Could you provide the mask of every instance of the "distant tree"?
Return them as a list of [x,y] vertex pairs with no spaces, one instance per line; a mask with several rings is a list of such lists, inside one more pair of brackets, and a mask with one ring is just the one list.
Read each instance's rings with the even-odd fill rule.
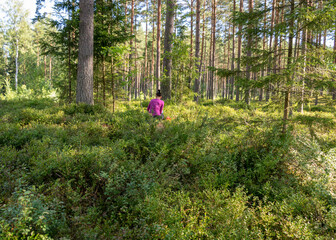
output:
[[145,20],[146,24],[145,29],[145,45],[144,62],[144,68],[143,81],[143,85],[144,97],[145,99],[148,92],[148,19],[149,7],[148,0],[146,0]]
[[196,79],[195,77],[194,90],[195,94],[194,97],[194,101],[198,102],[199,101],[200,89],[200,69],[201,65],[200,60],[200,10],[201,0],[196,0],[196,26],[195,45],[195,55],[197,72],[198,72]]
[[[249,85],[249,81],[251,80],[251,64],[250,60],[252,55],[252,50],[251,50],[253,46],[251,30],[253,27],[251,22],[248,26],[249,30],[247,38],[247,54],[246,75],[246,79]],[[249,106],[251,95],[250,97],[251,91],[251,90],[249,86],[245,89],[245,101]],[[253,14],[254,0],[249,0],[249,6],[248,4],[249,10],[249,14]]]
[[[289,28],[288,49],[287,69],[290,70],[293,59],[292,60],[293,54],[293,49],[294,29],[294,20],[295,2],[296,1],[292,0],[290,2],[290,15]],[[291,80],[291,76],[288,72],[287,75],[285,90],[284,110],[284,114],[283,121],[284,119],[283,129],[283,133],[285,133],[287,128],[287,123],[289,110],[289,106],[291,90],[290,82]]]
[[[211,66],[213,70],[215,67],[216,47],[216,10],[217,0],[212,0],[212,8],[211,27],[211,38],[210,57],[210,66]],[[215,100],[216,94],[216,77],[214,71],[212,70],[210,74],[210,99]]]
[[[0,93],[2,88],[3,87],[4,81],[6,78],[6,54],[3,47],[1,48],[0,49]],[[3,29],[0,22],[0,46],[4,46],[5,42],[5,35]]]
[[[133,54],[134,50],[133,45],[133,37],[131,37],[130,42],[130,51],[131,51],[129,55],[129,72],[128,87],[128,101],[131,101],[132,95],[132,86],[133,78],[131,72],[132,74],[132,68]],[[132,0],[131,3],[131,24],[130,28],[131,32],[131,35],[133,35],[134,21],[134,0]]]
[[[334,47],[333,45],[334,54],[336,55],[336,28],[334,31]],[[335,100],[336,100],[336,89],[334,86],[332,89],[332,99]],[[333,63],[336,64],[336,56],[335,56],[333,60]],[[334,79],[333,81],[335,81]]]
[[7,50],[9,55],[9,65],[14,59],[14,67],[8,66],[8,73],[14,76],[14,80],[15,90],[19,89],[18,88],[19,80],[19,70],[20,64],[19,60],[21,50],[26,49],[29,43],[29,39],[31,35],[31,30],[28,21],[28,11],[23,9],[23,2],[19,0],[7,0],[3,7],[3,12],[5,16],[4,23],[4,29],[6,41],[4,46]]
[[[238,43],[237,64],[237,71],[239,75],[237,76],[240,76],[241,65],[241,61],[242,37],[242,23],[239,23],[239,27],[238,28],[239,32],[238,37]],[[239,101],[240,92],[240,88],[239,84],[236,84],[236,101]],[[243,0],[240,0],[239,14],[243,12],[243,4],[244,4]]]
[[[234,71],[235,65],[235,33],[236,27],[234,23],[233,22],[232,31],[232,50],[231,67],[231,71]],[[231,79],[230,95],[230,99],[233,99],[234,95],[234,88],[235,80],[234,82],[234,77],[232,74]],[[235,13],[236,9],[236,0],[233,0],[233,13]]]
[[[68,102],[73,102],[74,85],[77,77],[77,69],[78,47],[78,31],[79,25],[78,2],[75,0],[71,0],[63,2],[55,2],[53,14],[57,17],[52,19],[49,16],[41,15],[39,8],[43,6],[44,1],[38,0],[37,5],[36,20],[38,20],[37,24],[44,21],[46,36],[39,39],[38,42],[41,48],[41,54],[46,54],[51,55],[61,62],[62,76],[66,73],[66,77],[62,77],[58,86],[61,91],[61,98],[67,98]],[[65,68],[66,72],[63,72]]]
[[191,0],[190,5],[190,39],[190,59],[189,63],[190,73],[190,77],[188,79],[188,83],[190,90],[192,86],[192,80],[193,62],[193,46],[194,26],[194,0]]

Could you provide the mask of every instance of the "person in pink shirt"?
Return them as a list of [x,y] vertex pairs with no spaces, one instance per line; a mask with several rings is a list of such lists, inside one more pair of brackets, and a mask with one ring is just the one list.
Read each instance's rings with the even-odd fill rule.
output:
[[147,108],[147,111],[155,118],[164,119],[163,110],[164,105],[164,101],[161,100],[162,96],[160,90],[158,90],[156,94],[156,98],[151,100]]

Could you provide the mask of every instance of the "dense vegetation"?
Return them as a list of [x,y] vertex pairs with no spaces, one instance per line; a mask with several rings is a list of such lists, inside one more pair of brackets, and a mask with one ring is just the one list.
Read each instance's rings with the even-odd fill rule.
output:
[[277,105],[271,103],[267,106],[254,102],[249,105],[228,100],[204,101],[198,104],[188,101],[178,104],[166,101],[165,113],[173,119],[159,124],[144,111],[149,101],[128,103],[118,102],[116,112],[102,106],[64,105],[47,98],[21,100],[13,98],[0,101],[0,153],[1,157],[0,172],[0,227],[0,239],[330,239],[336,236],[335,168],[336,152],[335,107],[327,104],[306,108],[306,114],[294,113],[288,133],[283,136],[280,111]]
[[[134,0],[66,0],[52,1],[54,8],[51,14],[43,14],[44,0],[37,0],[36,19],[30,20],[21,0],[7,0],[0,8],[0,83],[0,239],[286,239],[336,239],[336,84],[335,80],[336,48],[335,26],[336,0],[298,0],[166,0],[162,1]],[[170,119],[160,122],[152,118],[145,110],[159,88],[165,101],[164,113]]]

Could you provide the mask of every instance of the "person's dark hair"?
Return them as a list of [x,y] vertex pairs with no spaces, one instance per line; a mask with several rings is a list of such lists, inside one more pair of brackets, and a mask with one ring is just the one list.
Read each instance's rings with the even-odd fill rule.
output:
[[161,90],[157,90],[156,96],[159,97],[163,96],[162,95],[160,91]]

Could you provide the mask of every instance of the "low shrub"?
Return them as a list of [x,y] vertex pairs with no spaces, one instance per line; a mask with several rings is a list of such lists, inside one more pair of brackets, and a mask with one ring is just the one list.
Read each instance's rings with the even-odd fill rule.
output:
[[282,134],[282,123],[276,102],[270,102],[268,109],[256,101],[249,106],[229,100],[222,101],[184,102],[178,105],[167,102],[164,112],[172,121],[156,121],[145,110],[149,101],[126,103],[118,102],[115,114],[101,106],[70,105],[60,106],[51,100],[29,100],[22,102],[14,99],[0,102],[0,118],[3,123],[0,127],[0,236],[5,239],[207,239],[332,239],[335,235],[336,227],[334,215],[336,203],[334,199],[335,178],[335,117],[333,113],[322,111],[308,112],[304,114],[295,114],[289,124],[287,135]]

